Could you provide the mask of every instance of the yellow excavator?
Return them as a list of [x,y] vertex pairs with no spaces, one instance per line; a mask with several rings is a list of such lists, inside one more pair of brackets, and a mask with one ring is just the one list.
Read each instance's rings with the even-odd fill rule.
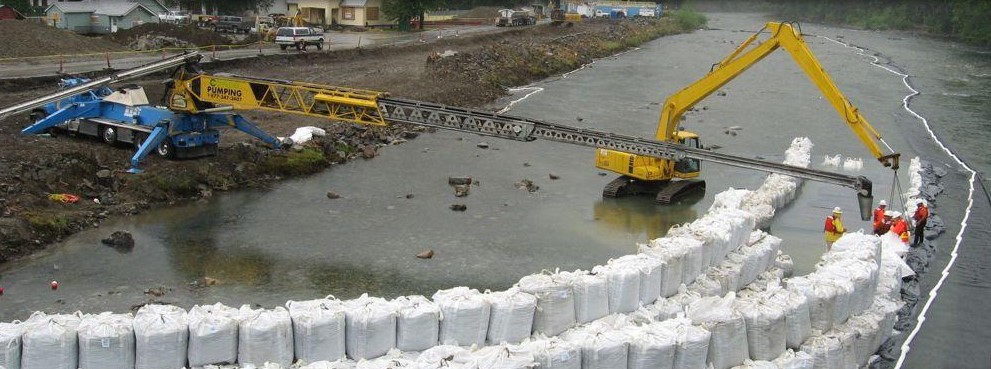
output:
[[[706,76],[667,98],[663,106],[655,140],[678,144],[697,149],[702,148],[699,135],[678,128],[684,113],[768,55],[781,48],[787,51],[796,63],[822,92],[850,128],[875,158],[885,166],[897,170],[900,154],[894,152],[851,102],[844,96],[823,68],[805,42],[799,29],[790,23],[769,22],[759,31],[753,34],[729,55],[713,67]],[[693,158],[674,159],[643,155],[604,148],[599,148],[596,157],[596,167],[622,175],[606,185],[602,196],[609,198],[637,194],[648,194],[655,195],[656,202],[664,204],[690,192],[704,188],[706,182],[696,179],[700,174],[700,160]],[[884,145],[891,153],[884,154],[879,143]],[[768,38],[758,42],[761,34],[770,34]]]

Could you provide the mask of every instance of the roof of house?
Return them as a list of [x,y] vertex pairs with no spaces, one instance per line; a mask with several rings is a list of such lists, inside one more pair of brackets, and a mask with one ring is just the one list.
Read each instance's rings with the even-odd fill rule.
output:
[[367,2],[367,0],[343,0],[340,6],[343,7],[362,7],[366,6]]
[[21,19],[25,18],[24,17],[22,13],[21,13],[15,8],[11,6],[3,4],[0,4],[0,8],[2,8],[6,7],[11,9],[12,10],[13,10],[16,15],[16,17],[18,17]]
[[55,6],[65,13],[92,13],[101,15],[116,16],[123,16],[130,13],[136,8],[141,8],[154,15],[156,13],[139,3],[125,0],[103,0],[99,1],[86,0],[75,2],[58,2],[54,3],[47,8],[46,13]]

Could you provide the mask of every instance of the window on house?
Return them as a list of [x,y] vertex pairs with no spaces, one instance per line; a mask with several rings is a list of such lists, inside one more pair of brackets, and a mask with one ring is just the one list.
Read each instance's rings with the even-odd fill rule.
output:
[[347,20],[354,20],[355,18],[355,8],[353,7],[346,7],[342,8],[342,19]]
[[370,8],[366,8],[366,20],[372,21],[376,21],[379,20],[379,8],[377,7],[368,7]]
[[96,15],[90,15],[91,23],[95,25],[100,24],[99,17]]

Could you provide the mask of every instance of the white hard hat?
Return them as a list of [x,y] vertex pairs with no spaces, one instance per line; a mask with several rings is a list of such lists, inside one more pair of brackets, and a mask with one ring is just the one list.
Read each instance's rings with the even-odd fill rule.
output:
[[918,199],[917,202],[917,204],[921,204],[919,205],[925,204],[925,200],[921,199]]
[[901,217],[902,214],[900,212],[896,211],[892,211],[892,217],[894,218]]
[[887,202],[884,200],[880,200],[879,205],[880,206],[887,206]]
[[889,210],[884,212],[884,216],[889,217],[893,217],[894,211],[891,211]]
[[841,208],[840,207],[836,207],[833,209],[833,213],[838,214],[842,214]]

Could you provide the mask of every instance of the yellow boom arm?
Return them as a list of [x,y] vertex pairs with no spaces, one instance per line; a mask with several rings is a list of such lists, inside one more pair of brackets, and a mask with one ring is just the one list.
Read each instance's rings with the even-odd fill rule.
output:
[[[882,139],[880,133],[876,131],[860,113],[858,109],[843,95],[808,47],[799,31],[787,23],[768,22],[762,30],[752,35],[733,52],[715,66],[711,72],[701,79],[669,97],[663,107],[656,137],[660,141],[676,141],[676,134],[681,117],[686,111],[774,51],[780,48],[787,50],[796,63],[822,92],[837,112],[877,160],[887,167],[898,169],[898,153],[884,154],[879,143],[884,145],[889,151],[893,151]],[[757,39],[765,30],[772,36],[751,48]]]

